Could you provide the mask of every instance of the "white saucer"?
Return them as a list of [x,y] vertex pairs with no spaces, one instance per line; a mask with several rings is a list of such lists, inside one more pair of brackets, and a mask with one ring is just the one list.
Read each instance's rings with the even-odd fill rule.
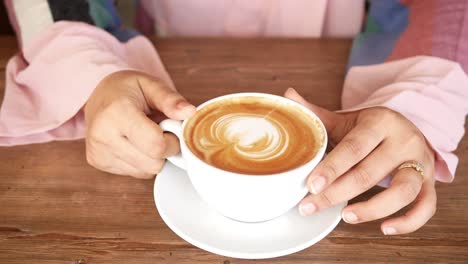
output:
[[194,189],[186,173],[168,161],[156,178],[154,188],[154,196],[157,209],[162,219],[175,233],[188,242],[200,248],[213,253],[230,257],[248,259],[259,259],[279,257],[297,252],[313,245],[330,233],[341,220],[341,212],[346,203],[341,204],[308,217],[300,216],[296,207],[278,218],[269,221],[258,223],[248,223],[240,222],[224,217],[205,204]]

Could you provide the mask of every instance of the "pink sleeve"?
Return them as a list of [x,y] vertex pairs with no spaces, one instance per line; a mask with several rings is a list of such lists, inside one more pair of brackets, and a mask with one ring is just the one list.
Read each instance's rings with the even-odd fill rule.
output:
[[81,110],[95,87],[104,77],[114,72],[129,69],[142,71],[157,76],[173,86],[171,81],[150,41],[141,36],[132,39],[125,43],[121,43],[107,32],[87,24],[75,22],[59,22],[53,24],[23,47],[22,52],[10,59],[6,69],[6,82],[4,99],[0,111],[0,145],[11,145],[35,143],[57,140],[76,139],[84,136],[84,120]]
[[347,111],[356,110],[376,106],[385,106],[402,114],[417,126],[432,146],[436,153],[436,179],[443,182],[452,182],[458,161],[453,153],[464,133],[464,127],[465,117],[468,112],[468,77],[458,63],[440,58],[425,56],[418,56],[401,60],[370,66],[352,67],[346,78],[342,99],[343,108]]

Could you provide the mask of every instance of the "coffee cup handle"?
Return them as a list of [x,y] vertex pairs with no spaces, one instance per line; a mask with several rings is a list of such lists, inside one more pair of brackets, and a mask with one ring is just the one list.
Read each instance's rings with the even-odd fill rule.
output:
[[[180,121],[169,119],[167,119],[162,121],[159,125],[163,131],[168,132],[170,132],[176,135],[180,142],[181,141],[183,140],[182,131],[182,121]],[[178,167],[182,169],[186,170],[186,162],[181,153],[180,153],[173,156],[167,158],[169,161]]]

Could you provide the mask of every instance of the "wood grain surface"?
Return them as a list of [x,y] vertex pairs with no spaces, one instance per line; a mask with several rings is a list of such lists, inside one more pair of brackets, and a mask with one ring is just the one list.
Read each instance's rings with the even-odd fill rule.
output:
[[[323,263],[468,263],[468,143],[466,136],[457,151],[461,159],[455,180],[452,184],[438,184],[438,212],[423,228],[412,234],[390,237],[383,236],[378,228],[381,221],[357,225],[342,223],[327,237],[312,247],[292,255],[268,260],[242,260],[223,257],[206,252],[187,243],[172,232],[161,219],[155,208],[153,198],[153,181],[111,175],[97,170],[87,165],[83,140],[0,148],[0,263],[28,263],[43,264],[68,263],[75,264],[100,263]],[[172,39],[168,40],[154,39],[155,45],[180,92],[196,105],[216,96],[234,92],[253,91],[281,94],[288,87],[294,87],[312,102],[330,109],[339,109],[341,92],[346,64],[351,42],[347,40],[259,39]],[[4,90],[5,67],[8,59],[18,50],[13,37],[0,37],[0,95]],[[375,188],[355,200],[364,200],[381,190]]]

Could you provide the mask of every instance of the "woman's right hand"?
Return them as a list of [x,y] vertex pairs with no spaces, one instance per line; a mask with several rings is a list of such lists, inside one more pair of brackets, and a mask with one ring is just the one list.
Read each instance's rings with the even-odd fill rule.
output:
[[157,79],[144,73],[133,71],[121,71],[109,75],[100,82],[89,99],[84,109],[86,124],[86,156],[89,164],[101,170],[115,174],[128,175],[139,178],[151,178],[161,170],[166,157],[174,155],[180,151],[178,139],[172,134],[163,132],[159,126],[146,115],[158,110],[171,119],[183,120],[191,116],[195,111],[195,107],[189,103],[178,93]]

